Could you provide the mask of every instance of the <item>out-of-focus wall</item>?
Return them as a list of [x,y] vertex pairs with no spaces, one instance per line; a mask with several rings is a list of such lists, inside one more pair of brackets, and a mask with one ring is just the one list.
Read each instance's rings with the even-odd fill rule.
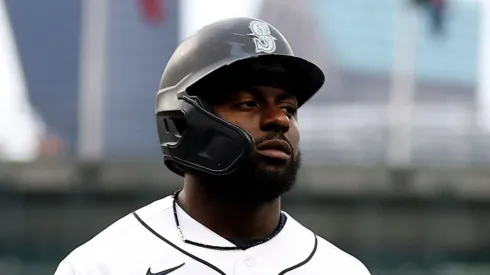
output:
[[[443,274],[465,275],[489,273],[476,273],[472,269],[480,266],[482,272],[490,272],[490,223],[487,218],[490,214],[490,174],[487,170],[465,169],[418,169],[398,171],[381,167],[364,168],[332,166],[316,167],[305,167],[301,172],[295,189],[283,199],[285,210],[307,226],[336,245],[361,259],[374,274]],[[120,161],[95,165],[82,165],[74,163],[40,163],[28,165],[7,165],[0,168],[0,220],[9,221],[0,225],[0,273],[7,269],[2,263],[12,268],[8,274],[51,274],[58,262],[75,247],[88,240],[112,222],[147,204],[170,194],[181,187],[182,179],[162,169],[161,163]]]

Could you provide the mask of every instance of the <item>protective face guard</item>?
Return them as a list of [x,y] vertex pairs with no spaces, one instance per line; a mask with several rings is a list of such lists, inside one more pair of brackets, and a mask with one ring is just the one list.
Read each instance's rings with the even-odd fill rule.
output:
[[[182,118],[185,124],[185,128],[176,142],[172,143],[162,144],[165,165],[172,171],[182,176],[184,175],[185,167],[212,175],[219,176],[228,175],[237,169],[244,161],[248,160],[254,151],[253,140],[249,134],[240,128],[216,116],[207,108],[202,104],[198,97],[185,95],[183,97]],[[177,129],[173,119],[159,117],[157,122],[166,124],[170,127]],[[165,135],[174,135],[171,130],[165,133]],[[181,144],[185,144],[185,146],[178,146]]]

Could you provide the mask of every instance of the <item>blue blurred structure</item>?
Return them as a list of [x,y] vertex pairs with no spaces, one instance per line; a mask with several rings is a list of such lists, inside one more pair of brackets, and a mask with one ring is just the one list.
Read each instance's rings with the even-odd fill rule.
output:
[[[317,16],[333,61],[341,70],[363,74],[389,78],[393,69],[393,58],[395,54],[396,38],[396,18],[400,16],[398,8],[400,1],[386,0],[365,1],[361,0],[347,0],[343,1],[327,0],[312,0],[311,6]],[[447,31],[442,39],[433,36],[426,21],[421,25],[418,39],[418,51],[415,71],[418,82],[442,86],[431,100],[439,103],[443,101],[450,101],[452,97],[447,95],[444,86],[453,85],[461,87],[459,91],[454,91],[450,94],[463,93],[456,98],[457,102],[463,97],[471,101],[475,100],[475,88],[478,76],[478,53],[481,16],[477,5],[458,1],[452,1],[449,12]],[[418,93],[425,93],[423,87]]]
[[45,121],[49,131],[61,137],[67,145],[70,153],[75,153],[75,147],[77,140],[77,129],[79,70],[81,15],[81,0],[67,1],[61,0],[39,1],[28,1],[6,0],[6,2],[20,55],[32,103]]
[[[396,46],[396,20],[399,16],[400,1],[384,0],[367,1],[361,0],[313,0],[304,2],[264,0],[260,16],[280,27],[290,39],[298,54],[317,61],[327,73],[327,84],[311,103],[304,108],[302,117],[305,122],[304,147],[313,155],[323,149],[322,158],[314,157],[311,161],[326,163],[339,161],[338,156],[347,156],[342,162],[355,161],[364,157],[376,163],[385,163],[388,121],[384,109],[391,96],[391,86]],[[434,37],[429,27],[430,23],[424,15],[418,33],[415,75],[414,149],[415,160],[427,158],[436,161],[489,163],[488,155],[481,152],[490,147],[484,135],[475,125],[477,93],[479,38],[481,15],[477,4],[463,1],[451,1],[447,16],[447,26],[443,37]],[[103,106],[102,156],[152,158],[159,156],[153,112],[153,102],[160,75],[166,62],[178,41],[179,17],[177,1],[165,1],[166,20],[157,24],[147,21],[141,13],[140,1],[110,2],[105,50],[105,71]],[[33,103],[45,119],[49,129],[60,135],[68,143],[70,154],[76,154],[77,148],[80,81],[80,1],[67,1],[53,0],[45,3],[7,0],[27,77]],[[439,154],[449,145],[465,152],[443,157]],[[426,150],[442,138],[449,143],[431,152]],[[370,142],[374,145],[369,149],[356,145]],[[456,159],[461,155],[464,160]]]
[[163,21],[155,23],[146,19],[142,13],[137,1],[111,1],[110,8],[110,20],[107,34],[106,67],[107,76],[106,83],[106,92],[104,101],[104,122],[103,155],[110,157],[135,157],[140,158],[161,156],[156,129],[156,121],[154,115],[154,102],[161,75],[166,64],[178,43],[178,6],[177,1],[165,1],[165,17]]
[[[145,19],[139,1],[111,1],[109,10],[106,52],[106,71],[103,124],[103,155],[109,157],[133,156],[138,157],[151,157],[160,156],[153,113],[155,96],[163,69],[178,41],[178,6],[176,1],[167,1],[165,8],[166,17],[164,21],[155,23]],[[60,0],[42,1],[19,1],[7,0],[8,8],[27,80],[32,101],[45,120],[49,130],[60,136],[67,144],[68,153],[76,156],[77,150],[80,80],[80,51],[82,22],[81,21],[81,1],[64,1]]]

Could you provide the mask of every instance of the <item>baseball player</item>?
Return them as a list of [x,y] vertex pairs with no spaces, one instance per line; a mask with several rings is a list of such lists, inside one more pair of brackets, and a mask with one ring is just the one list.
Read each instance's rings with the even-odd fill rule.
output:
[[72,252],[58,265],[55,275],[202,275],[213,274],[262,275],[303,274],[368,275],[369,271],[361,262],[310,231],[281,209],[281,195],[293,187],[300,164],[299,136],[297,110],[319,90],[324,82],[324,74],[315,64],[294,55],[286,39],[276,28],[261,20],[241,17],[222,20],[206,26],[178,46],[164,70],[156,100],[157,127],[166,168],[183,177],[183,188],[172,195],[152,203],[124,217]]

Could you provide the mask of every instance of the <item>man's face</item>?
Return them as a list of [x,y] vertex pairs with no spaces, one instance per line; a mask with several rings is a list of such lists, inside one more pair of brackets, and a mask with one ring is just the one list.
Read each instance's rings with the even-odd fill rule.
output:
[[255,144],[255,153],[249,163],[230,176],[228,186],[219,188],[233,188],[234,192],[245,200],[257,203],[268,201],[276,198],[291,188],[295,181],[300,162],[299,140],[300,140],[297,117],[298,102],[295,97],[278,88],[262,86],[258,86],[249,89],[241,90],[231,93],[210,102],[216,115],[238,126],[249,133],[253,137]]

